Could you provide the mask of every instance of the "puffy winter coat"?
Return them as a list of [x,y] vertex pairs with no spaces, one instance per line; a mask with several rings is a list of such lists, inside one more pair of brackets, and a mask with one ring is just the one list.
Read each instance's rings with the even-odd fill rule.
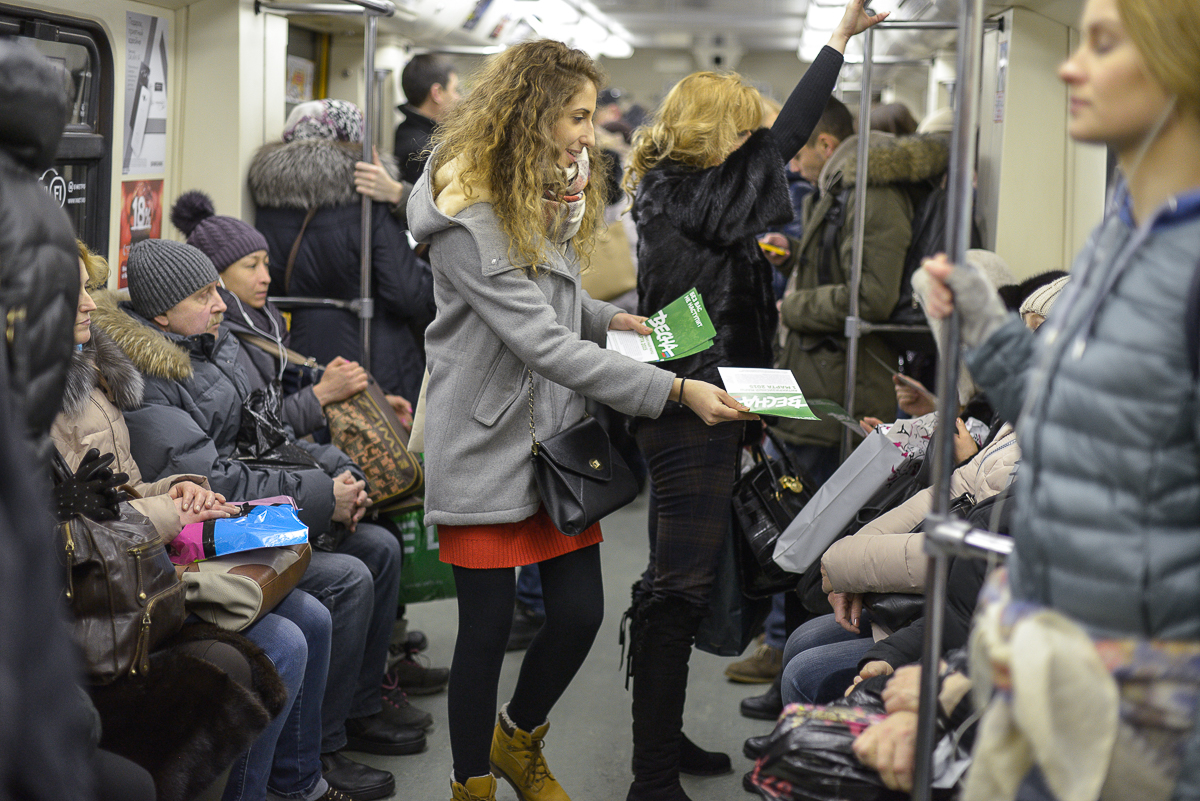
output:
[[[933,488],[925,488],[902,504],[862,527],[858,532],[833,543],[821,559],[834,591],[855,593],[874,592],[920,593],[924,591],[927,557],[923,550],[923,533],[913,531],[932,510]],[[1021,455],[1012,425],[1005,424],[992,441],[964,465],[952,472],[949,492],[952,499],[968,492],[977,503],[1004,490]]]
[[[830,280],[822,284],[819,275],[828,211],[840,194],[856,184],[857,136],[848,137],[830,157],[820,175],[817,192],[806,196],[803,206],[803,239],[792,243],[791,257],[779,268],[790,276],[780,310],[780,349],[777,366],[791,370],[805,395],[844,403],[846,378],[845,321],[849,314],[853,235],[857,210],[853,191],[846,200],[843,221],[829,257]],[[905,258],[911,239],[912,204],[904,184],[926,181],[946,172],[949,152],[944,138],[931,136],[897,137],[872,131],[868,159],[868,182],[859,313],[866,322],[886,322],[898,302]],[[890,372],[869,355],[893,363],[897,355],[877,333],[860,338],[854,415],[893,419],[896,403]],[[841,442],[843,427],[834,420],[804,421],[781,419],[774,428],[781,438],[794,444],[835,446]]]
[[[360,157],[359,146],[327,140],[301,140],[268,144],[255,155],[249,169],[249,185],[257,210],[255,224],[268,240],[273,294],[350,300],[360,297],[361,197],[354,189],[354,165]],[[385,204],[372,204],[372,294],[375,304],[371,327],[371,363],[368,368],[384,391],[416,401],[425,364],[421,333],[435,313],[430,268],[414,254],[402,228]],[[296,309],[292,316],[292,344],[296,350],[325,364],[338,356],[361,362],[360,321],[355,312],[330,308]],[[288,256],[309,208],[319,209],[304,232],[290,281],[284,280]]]
[[216,337],[206,334],[186,338],[164,332],[137,315],[126,302],[118,308],[107,293],[97,293],[93,320],[128,355],[145,379],[144,405],[125,414],[132,455],[146,477],[155,480],[171,474],[184,473],[208,476],[213,489],[233,501],[288,494],[298,500],[300,517],[314,535],[327,531],[334,508],[332,477],[348,469],[362,479],[361,471],[339,449],[299,441],[295,443],[309,451],[320,464],[320,469],[286,470],[251,467],[231,457],[235,452],[243,402],[250,392],[250,382],[238,362],[239,342],[225,330]]
[[134,411],[141,406],[144,384],[142,377],[127,356],[94,324],[91,339],[73,356],[63,401],[63,410],[55,420],[51,435],[58,450],[74,470],[91,447],[116,456],[111,469],[129,475],[128,486],[141,497],[129,501],[132,506],[150,519],[165,542],[173,540],[181,528],[178,512],[172,499],[166,494],[173,485],[182,481],[190,481],[208,487],[207,478],[197,475],[172,475],[151,483],[145,482],[131,454],[129,434],[121,411]]
[[47,434],[59,409],[73,342],[72,334],[79,289],[78,254],[70,221],[38,180],[38,175],[52,165],[68,113],[63,73],[31,46],[0,39],[0,315],[5,315],[14,402],[24,417],[40,454],[47,453]]
[[426,470],[425,522],[461,525],[516,522],[535,514],[540,504],[530,456],[530,415],[526,366],[534,371],[535,418],[538,437],[543,439],[582,420],[586,395],[631,415],[657,416],[665,406],[675,375],[604,349],[607,328],[620,308],[591,298],[581,289],[579,260],[573,244],[546,248],[547,259],[532,275],[509,261],[509,242],[490,203],[481,199],[450,217],[437,208],[432,191],[431,160],[410,196],[407,212],[415,236],[429,242],[438,312],[426,335],[430,377],[426,399],[425,448]]

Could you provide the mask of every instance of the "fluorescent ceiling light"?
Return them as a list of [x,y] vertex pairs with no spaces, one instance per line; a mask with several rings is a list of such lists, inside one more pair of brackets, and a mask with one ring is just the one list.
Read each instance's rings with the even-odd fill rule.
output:
[[815,29],[830,32],[834,30],[844,15],[844,8],[825,6],[810,5],[805,15],[805,29]]

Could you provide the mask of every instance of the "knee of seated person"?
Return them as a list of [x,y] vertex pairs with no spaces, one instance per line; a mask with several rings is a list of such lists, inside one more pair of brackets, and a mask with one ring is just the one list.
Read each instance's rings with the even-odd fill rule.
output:
[[347,552],[363,561],[375,575],[392,570],[399,570],[402,558],[402,545],[399,539],[385,528],[376,524],[360,523],[351,537],[346,540],[344,547]]
[[181,651],[209,662],[219,668],[233,680],[247,689],[252,688],[251,666],[245,654],[227,643],[216,640],[200,640],[182,644]]

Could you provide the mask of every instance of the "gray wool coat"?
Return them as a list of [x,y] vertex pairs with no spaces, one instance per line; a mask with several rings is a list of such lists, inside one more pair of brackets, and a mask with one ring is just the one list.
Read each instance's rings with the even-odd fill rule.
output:
[[584,418],[584,395],[627,414],[656,417],[663,411],[675,374],[603,349],[608,325],[620,308],[591,298],[581,287],[579,261],[573,245],[548,249],[548,260],[531,275],[509,261],[507,240],[490,203],[476,202],[451,219],[436,208],[428,167],[412,191],[407,208],[410,229],[419,242],[429,242],[437,315],[425,333],[429,375],[425,422],[426,522],[459,525],[516,522],[535,514],[540,504],[532,467],[527,365],[534,373],[535,417],[538,439],[544,439]]

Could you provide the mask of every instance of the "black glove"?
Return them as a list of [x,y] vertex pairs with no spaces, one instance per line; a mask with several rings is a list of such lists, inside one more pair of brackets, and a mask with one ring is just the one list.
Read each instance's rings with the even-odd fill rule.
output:
[[98,449],[92,448],[86,454],[73,475],[60,478],[56,483],[53,493],[55,513],[60,522],[79,515],[97,521],[116,519],[119,515],[118,505],[129,497],[118,488],[127,483],[130,477],[124,473],[114,473],[109,466],[115,460],[115,455],[111,453],[100,455]]

